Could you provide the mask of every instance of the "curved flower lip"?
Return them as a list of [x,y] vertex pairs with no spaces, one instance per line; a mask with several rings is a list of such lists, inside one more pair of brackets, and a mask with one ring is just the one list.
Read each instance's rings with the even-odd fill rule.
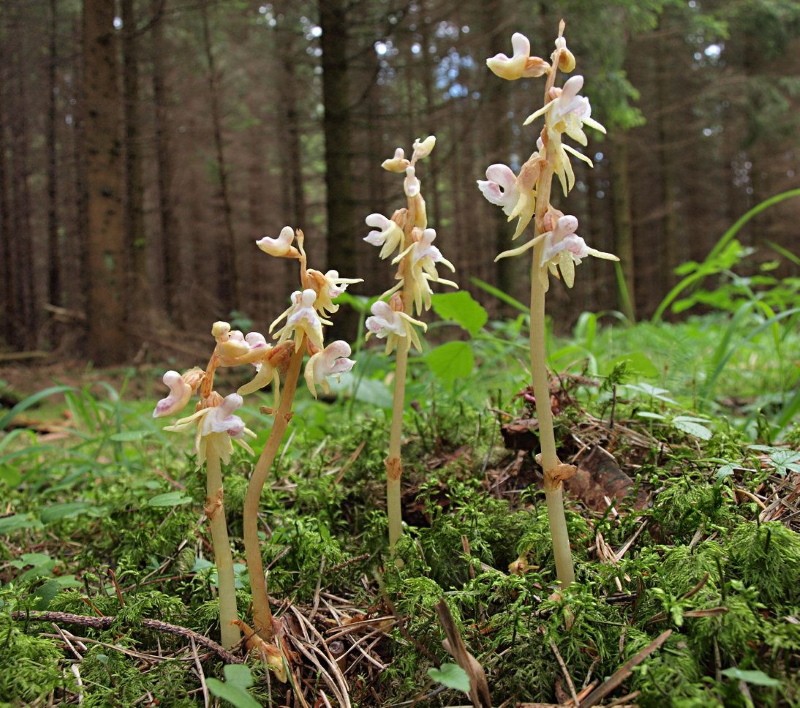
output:
[[512,169],[503,163],[497,163],[489,166],[486,171],[487,180],[477,180],[478,187],[483,195],[490,203],[501,206],[507,217],[511,215],[519,199],[519,192],[516,182],[517,178]]
[[325,378],[334,375],[338,375],[348,372],[353,368],[355,361],[348,358],[351,353],[351,346],[344,340],[336,340],[330,344],[323,350],[310,357],[305,369],[304,376],[309,390],[316,399],[317,395],[316,385],[320,384],[327,393],[330,389]]
[[264,237],[256,241],[256,245],[263,251],[275,257],[296,258],[300,258],[300,252],[292,244],[295,237],[295,231],[289,226],[284,226],[277,238]]
[[[317,349],[324,349],[323,341],[322,324],[330,325],[330,321],[321,319],[315,308],[315,303],[317,299],[317,292],[311,288],[307,288],[302,291],[295,291],[291,297],[292,305],[274,320],[270,326],[270,332],[286,317],[286,324],[272,336],[278,338],[280,342],[284,342],[300,330]],[[299,339],[295,338],[295,347],[298,347]]]
[[511,40],[513,52],[513,56],[509,58],[506,54],[500,53],[486,60],[487,67],[498,77],[508,80],[516,80],[522,78],[540,77],[549,71],[550,65],[544,60],[536,56],[530,57],[530,43],[527,37],[520,33],[514,33]]
[[170,415],[183,409],[190,399],[192,394],[192,388],[177,371],[171,370],[165,373],[162,378],[163,383],[170,389],[170,394],[166,397],[158,401],[153,413],[154,418]]

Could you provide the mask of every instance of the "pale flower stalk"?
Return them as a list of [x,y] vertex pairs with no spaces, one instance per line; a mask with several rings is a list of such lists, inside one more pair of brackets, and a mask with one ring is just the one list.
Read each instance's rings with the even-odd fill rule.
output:
[[387,478],[387,508],[390,549],[394,549],[402,534],[401,480],[402,476],[401,441],[407,366],[410,347],[422,350],[420,331],[426,331],[426,325],[418,316],[431,307],[431,282],[457,288],[457,284],[439,276],[438,265],[454,271],[454,267],[433,244],[437,231],[428,227],[426,207],[416,169],[418,161],[429,156],[435,145],[435,136],[430,136],[422,140],[414,140],[412,158],[407,160],[403,148],[397,148],[393,157],[382,163],[383,168],[391,172],[404,175],[403,187],[408,206],[394,212],[390,218],[381,214],[370,214],[365,223],[373,228],[363,240],[380,248],[379,257],[397,265],[396,284],[371,306],[371,316],[366,319],[367,338],[374,337],[386,340],[385,353],[395,352],[395,370],[392,415],[388,452],[385,462]]
[[544,116],[544,126],[536,142],[536,149],[516,174],[507,165],[493,164],[486,170],[486,180],[478,180],[478,187],[488,201],[502,208],[509,221],[518,219],[512,240],[520,236],[532,221],[534,226],[532,238],[524,244],[499,254],[496,259],[518,256],[531,249],[530,344],[531,373],[537,413],[541,452],[537,457],[544,471],[544,487],[558,580],[564,588],[574,581],[574,566],[570,548],[563,502],[563,482],[575,473],[575,468],[560,461],[556,451],[545,350],[545,297],[551,276],[562,278],[568,287],[573,286],[576,267],[588,256],[609,260],[618,260],[616,256],[589,247],[578,233],[578,219],[553,208],[550,199],[553,178],[557,177],[566,196],[575,184],[575,176],[570,161],[571,155],[591,165],[590,159],[563,141],[564,134],[584,147],[588,142],[584,126],[605,133],[605,128],[592,118],[589,100],[579,94],[584,82],[582,76],[573,76],[560,88],[555,86],[557,71],[571,72],[575,67],[575,58],[567,47],[562,20],[550,62],[531,56],[528,39],[518,33],[512,36],[513,57],[500,54],[487,60],[488,68],[501,78],[509,80],[547,75],[543,107],[526,118],[525,126]]

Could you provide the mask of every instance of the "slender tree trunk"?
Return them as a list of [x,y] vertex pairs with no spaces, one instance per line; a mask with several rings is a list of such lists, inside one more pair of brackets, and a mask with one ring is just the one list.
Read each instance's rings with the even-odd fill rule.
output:
[[104,0],[83,0],[83,75],[85,118],[85,133],[84,138],[87,188],[88,254],[88,355],[94,363],[101,366],[121,363],[129,353],[125,328],[124,217],[122,197],[124,184],[121,137],[120,95],[117,81],[119,72],[114,21],[115,5]]
[[[348,0],[319,0],[318,4],[322,53],[322,84],[324,109],[323,128],[325,143],[325,176],[327,223],[328,265],[348,277],[357,270],[354,233],[358,233],[359,221],[353,195],[352,150],[351,138],[352,132],[348,56]],[[349,308],[343,309],[337,316],[333,336],[352,340],[357,324],[357,314]]]
[[48,248],[47,269],[47,302],[58,307],[62,302],[60,275],[61,271],[61,260],[59,244],[58,185],[57,106],[57,74],[56,69],[58,60],[57,43],[57,7],[56,0],[49,0],[49,59],[47,71],[48,77],[48,112],[46,125],[47,163],[47,192],[48,202],[47,235]]
[[182,310],[179,300],[181,277],[180,245],[178,227],[175,216],[172,188],[173,174],[172,151],[170,140],[169,113],[167,104],[168,96],[165,77],[164,58],[165,53],[163,31],[165,0],[151,0],[151,13],[153,17],[151,54],[153,99],[158,223],[160,227],[161,258],[163,266],[164,305],[170,320],[180,327],[183,323]]
[[127,286],[130,296],[127,305],[126,319],[131,322],[146,322],[149,318],[150,297],[146,269],[146,239],[143,214],[143,185],[139,121],[139,52],[134,5],[134,0],[121,0],[123,76],[123,107],[125,194],[125,242],[128,280]]
[[32,205],[30,189],[29,126],[28,116],[30,109],[28,105],[25,60],[22,43],[18,40],[13,44],[14,50],[11,57],[14,108],[8,117],[11,137],[11,204],[13,291],[12,307],[15,324],[12,341],[21,347],[32,348],[37,344],[39,312],[34,290],[33,231],[31,223]]
[[210,102],[210,109],[218,174],[219,197],[221,201],[225,242],[220,248],[214,249],[218,267],[218,294],[221,305],[226,312],[239,309],[241,305],[239,294],[240,286],[237,265],[237,250],[233,222],[233,215],[228,186],[228,171],[225,155],[222,128],[218,74],[211,39],[208,17],[208,1],[204,0],[201,9],[203,39],[208,71],[207,77]]
[[610,140],[611,153],[610,160],[612,202],[614,218],[614,242],[613,253],[619,257],[628,296],[629,303],[619,302],[626,315],[632,322],[636,317],[634,266],[634,248],[632,222],[631,191],[629,172],[627,134],[620,132]]
[[0,279],[2,283],[0,295],[3,313],[1,335],[5,341],[10,344],[14,337],[14,325],[12,321],[11,311],[14,295],[12,252],[12,233],[10,215],[10,205],[8,189],[8,178],[6,158],[8,147],[6,127],[7,123],[7,115],[6,106],[8,90],[7,83],[7,33],[5,25],[5,10],[0,4]]

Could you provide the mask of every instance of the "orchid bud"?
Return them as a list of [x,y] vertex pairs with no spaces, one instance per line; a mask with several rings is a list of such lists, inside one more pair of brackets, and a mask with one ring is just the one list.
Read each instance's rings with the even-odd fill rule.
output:
[[435,145],[436,139],[432,134],[422,141],[416,139],[413,144],[412,163],[424,158],[428,156],[432,151]]
[[294,258],[299,258],[300,256],[298,249],[291,245],[295,237],[295,231],[289,226],[285,226],[276,239],[268,237],[264,237],[256,241],[256,245],[263,251],[275,257]]
[[383,161],[382,168],[388,171],[398,173],[403,173],[410,164],[409,160],[405,158],[404,151],[403,149],[398,147],[396,150],[393,158]]

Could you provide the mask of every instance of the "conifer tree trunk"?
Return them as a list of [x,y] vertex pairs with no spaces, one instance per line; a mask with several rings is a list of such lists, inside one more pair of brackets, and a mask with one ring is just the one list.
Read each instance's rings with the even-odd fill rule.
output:
[[48,108],[46,126],[47,164],[47,195],[48,199],[47,238],[48,245],[47,274],[47,302],[58,307],[62,301],[60,276],[61,270],[61,263],[59,243],[58,186],[58,163],[57,130],[58,119],[56,98],[58,89],[56,68],[58,59],[57,44],[57,7],[56,0],[49,0],[49,52],[47,72],[48,80]]
[[180,327],[183,323],[182,310],[179,296],[181,280],[180,239],[175,213],[174,197],[172,193],[173,167],[166,80],[164,62],[164,42],[163,31],[165,0],[151,0],[150,8],[153,19],[151,52],[154,132],[158,222],[160,227],[161,258],[163,270],[164,307],[171,321]]
[[[325,171],[328,250],[328,266],[346,277],[357,271],[355,241],[360,231],[353,193],[350,92],[348,58],[348,0],[318,0],[322,55],[322,84],[324,109],[323,126],[325,145]],[[357,323],[356,312],[344,307],[337,317],[334,336],[338,338],[352,339]]]
[[122,363],[128,352],[125,324],[125,298],[123,196],[124,186],[121,135],[120,95],[117,82],[119,71],[114,23],[114,4],[103,0],[83,0],[83,19],[84,154],[86,170],[87,212],[87,282],[88,356],[98,366]]
[[208,17],[207,0],[204,0],[201,9],[204,49],[206,56],[208,74],[207,78],[209,91],[210,109],[217,166],[217,177],[223,217],[224,243],[214,251],[217,262],[218,284],[218,296],[222,307],[226,314],[233,310],[238,310],[242,304],[239,295],[239,275],[237,267],[237,250],[233,222],[233,214],[228,185],[228,168],[224,149],[217,69],[211,39]]
[[125,191],[125,244],[128,279],[127,288],[130,293],[126,320],[138,323],[148,320],[150,301],[146,269],[146,239],[143,214],[143,186],[139,120],[139,49],[133,0],[121,0],[122,34],[123,115]]

